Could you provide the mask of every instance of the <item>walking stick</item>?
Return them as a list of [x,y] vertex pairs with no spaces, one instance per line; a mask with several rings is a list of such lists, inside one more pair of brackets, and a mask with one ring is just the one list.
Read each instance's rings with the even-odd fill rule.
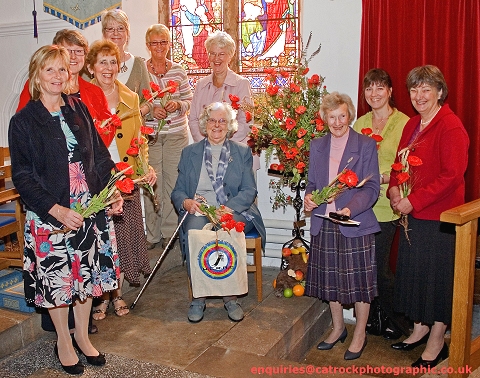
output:
[[[144,284],[136,298],[129,308],[134,309],[139,299],[145,290],[147,286],[153,277],[157,269],[161,263],[164,257],[170,248],[170,246],[173,242],[188,214],[188,212],[186,211],[175,230],[160,256],[157,260],[155,265],[153,268],[151,273]],[[205,198],[196,194],[194,197],[195,200],[202,203],[206,203]]]

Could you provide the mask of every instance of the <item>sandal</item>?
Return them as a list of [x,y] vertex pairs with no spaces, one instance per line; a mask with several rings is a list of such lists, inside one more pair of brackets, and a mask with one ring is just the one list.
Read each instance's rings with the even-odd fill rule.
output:
[[[92,318],[97,321],[100,320],[104,320],[107,315],[107,311],[109,307],[109,300],[102,300],[100,304],[97,306],[95,308],[92,313]],[[105,305],[105,307],[100,307],[103,305]]]
[[[125,302],[121,296],[115,297],[112,301],[114,305],[114,311],[117,316],[123,316],[128,314],[129,312],[128,306],[127,306]],[[115,305],[120,301],[121,301],[125,304],[123,305],[120,304],[119,306]],[[126,313],[125,311],[126,309]]]

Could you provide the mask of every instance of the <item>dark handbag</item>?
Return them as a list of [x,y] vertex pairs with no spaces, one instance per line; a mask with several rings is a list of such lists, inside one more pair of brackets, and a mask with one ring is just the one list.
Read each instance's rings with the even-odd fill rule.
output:
[[366,330],[369,334],[379,336],[384,334],[387,327],[387,322],[388,318],[385,312],[377,301],[374,300],[371,306],[368,320]]

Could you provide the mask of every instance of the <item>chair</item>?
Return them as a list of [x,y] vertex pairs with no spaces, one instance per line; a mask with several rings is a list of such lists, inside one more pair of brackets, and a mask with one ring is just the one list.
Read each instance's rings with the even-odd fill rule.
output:
[[[257,301],[261,302],[262,300],[262,240],[257,230],[254,228],[244,235],[245,237],[247,254],[253,253],[253,264],[247,264],[247,272],[255,272],[255,281],[257,292]],[[191,301],[193,298],[191,283],[190,277],[188,277],[188,283],[189,297]]]
[[257,301],[260,302],[262,301],[262,240],[260,235],[257,230],[254,228],[246,233],[245,236],[247,253],[253,253],[253,264],[247,265],[247,272],[255,272],[255,280],[257,292]]
[[0,268],[11,266],[23,267],[23,251],[24,243],[23,234],[24,216],[22,210],[22,206],[20,202],[20,197],[17,191],[13,186],[11,182],[11,166],[5,163],[5,158],[9,156],[9,152],[8,148],[0,147],[0,234],[0,238],[10,238],[11,234],[16,234],[18,242],[19,248],[0,252]]

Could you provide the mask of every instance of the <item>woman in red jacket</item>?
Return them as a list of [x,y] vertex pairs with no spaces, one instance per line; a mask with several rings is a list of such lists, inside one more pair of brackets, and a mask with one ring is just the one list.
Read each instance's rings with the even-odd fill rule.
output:
[[[449,91],[442,73],[436,66],[427,65],[415,68],[407,75],[407,86],[413,106],[419,114],[409,120],[405,126],[399,145],[395,168],[400,170],[401,157],[408,154],[410,179],[402,184],[407,175],[392,170],[388,192],[392,208],[402,215],[409,223],[401,233],[396,273],[395,306],[397,311],[405,313],[414,323],[414,329],[411,335],[402,342],[393,344],[391,348],[407,351],[426,343],[426,347],[421,356],[412,366],[417,367],[433,367],[448,356],[448,348],[444,341],[444,333],[451,320],[455,242],[454,225],[440,222],[440,213],[464,203],[465,187],[464,175],[467,167],[469,138],[461,121],[444,101]],[[410,193],[402,191],[406,186],[410,189]]]

